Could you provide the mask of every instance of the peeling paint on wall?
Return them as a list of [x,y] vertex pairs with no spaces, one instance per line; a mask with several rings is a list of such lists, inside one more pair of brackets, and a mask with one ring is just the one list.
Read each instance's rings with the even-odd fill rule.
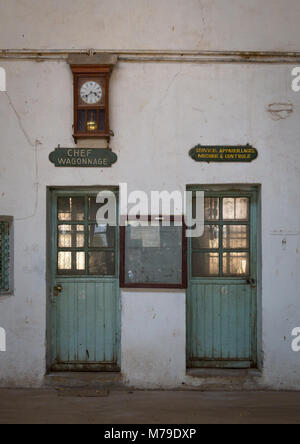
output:
[[294,108],[293,104],[289,103],[273,103],[269,105],[268,104],[267,111],[270,113],[272,120],[276,121],[283,120],[287,119],[294,112]]

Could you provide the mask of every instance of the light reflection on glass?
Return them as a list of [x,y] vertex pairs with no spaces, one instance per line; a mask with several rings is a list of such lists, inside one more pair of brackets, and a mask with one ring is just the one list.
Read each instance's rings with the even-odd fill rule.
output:
[[61,270],[71,270],[72,268],[72,253],[70,252],[59,252],[58,255],[58,269]]
[[224,253],[223,258],[223,274],[226,276],[249,276],[249,253],[240,253],[232,252],[230,253]]
[[249,198],[242,197],[244,198],[224,198],[223,201],[223,219],[226,220],[248,220],[249,216]]
[[193,277],[210,277],[219,276],[219,253],[193,253],[192,263],[192,267]]
[[229,249],[245,249],[249,248],[249,231],[248,226],[244,225],[226,225],[223,229],[223,244],[224,248]]

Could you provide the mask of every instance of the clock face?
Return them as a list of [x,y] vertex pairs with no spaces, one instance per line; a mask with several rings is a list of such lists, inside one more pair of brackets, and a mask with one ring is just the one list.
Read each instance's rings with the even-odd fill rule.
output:
[[103,95],[103,91],[101,85],[98,83],[94,81],[88,81],[83,84],[80,90],[80,96],[82,100],[86,103],[90,105],[98,104],[101,100]]

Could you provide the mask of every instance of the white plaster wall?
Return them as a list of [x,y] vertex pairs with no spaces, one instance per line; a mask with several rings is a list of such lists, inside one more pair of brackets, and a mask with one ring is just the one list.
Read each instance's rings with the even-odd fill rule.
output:
[[122,292],[122,371],[128,384],[144,388],[163,387],[167,388],[180,385],[186,368],[185,349],[185,294],[180,293],[162,292],[151,293],[147,292]]
[[[291,66],[256,65],[119,64],[113,73],[111,87],[111,125],[116,135],[111,145],[119,157],[118,163],[108,170],[55,169],[48,159],[49,154],[57,145],[72,146],[72,78],[69,67],[63,62],[35,62],[14,61],[0,63],[7,70],[8,94],[0,93],[0,214],[11,215],[15,217],[15,290],[13,296],[0,297],[0,326],[7,329],[7,353],[0,353],[0,385],[41,385],[46,366],[46,186],[71,186],[116,185],[127,181],[130,190],[184,190],[187,184],[212,184],[249,183],[262,185],[262,291],[264,383],[273,388],[300,388],[299,355],[291,351],[291,330],[300,324],[299,279],[300,187],[299,133],[300,95],[291,90]],[[286,7],[287,2],[275,0],[264,2],[252,1],[200,2],[175,0],[178,8],[170,7],[174,2],[161,1],[163,8],[161,16],[152,2],[140,0],[136,8],[131,7],[134,2],[107,2],[85,1],[91,8],[84,12],[86,31],[78,34],[79,12],[77,1],[51,2],[36,2],[25,0],[11,2],[0,1],[1,13],[0,41],[2,47],[30,46],[53,47],[141,47],[223,49],[296,49],[294,41],[299,41],[297,18],[300,12],[300,5],[292,0],[293,12]],[[182,292],[122,292],[122,371],[127,382],[140,387],[162,387],[179,386],[185,381],[185,296]],[[260,151],[258,160],[250,164],[197,164],[188,157],[188,150],[197,144],[238,144],[250,142]],[[277,102],[291,102],[294,112],[285,120],[274,121],[266,110],[267,105]],[[211,25],[203,30],[197,8],[210,12]],[[111,22],[111,27],[102,32],[100,24],[105,20],[100,5]],[[67,13],[71,3],[77,5],[73,13]],[[236,17],[249,19],[244,26]],[[96,11],[91,23],[85,18]],[[262,22],[260,11],[264,17],[268,13],[268,21]],[[174,32],[167,27],[175,22]],[[132,29],[131,23],[136,24],[138,33]],[[286,250],[282,245],[283,238],[287,240]],[[36,19],[32,28],[32,13]],[[25,9],[30,4],[37,7]],[[283,235],[273,234],[281,230]],[[232,9],[225,9],[225,3]]]
[[270,50],[297,50],[300,34],[299,26],[300,14],[298,0],[214,0],[83,0],[41,0],[0,0],[1,17],[0,38],[2,48],[86,48],[153,49]]

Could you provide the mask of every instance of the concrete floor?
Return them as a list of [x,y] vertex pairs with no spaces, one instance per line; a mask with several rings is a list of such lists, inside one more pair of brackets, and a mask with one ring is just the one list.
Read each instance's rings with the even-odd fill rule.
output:
[[295,423],[300,424],[300,393],[290,392],[232,392],[168,391],[111,391],[91,389],[49,389],[0,389],[0,424],[169,424],[288,424]]

